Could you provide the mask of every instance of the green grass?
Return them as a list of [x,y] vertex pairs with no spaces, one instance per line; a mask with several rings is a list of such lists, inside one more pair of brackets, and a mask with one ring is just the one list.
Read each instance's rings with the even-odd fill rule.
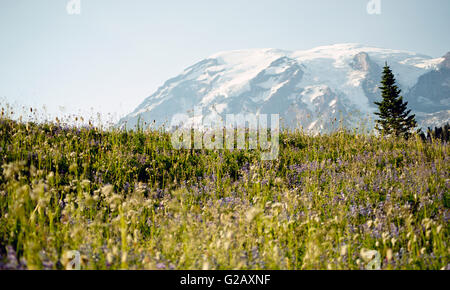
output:
[[376,250],[380,253],[382,269],[440,269],[448,267],[450,254],[449,245],[450,168],[449,145],[437,142],[425,143],[418,138],[403,140],[386,139],[342,131],[337,133],[312,137],[299,132],[283,132],[280,137],[280,154],[276,161],[260,161],[258,151],[172,150],[169,135],[161,131],[124,132],[115,130],[65,128],[57,123],[41,124],[19,123],[2,116],[0,123],[0,268],[61,269],[67,266],[66,252],[73,250],[81,252],[83,269],[364,269],[369,261],[366,250]]

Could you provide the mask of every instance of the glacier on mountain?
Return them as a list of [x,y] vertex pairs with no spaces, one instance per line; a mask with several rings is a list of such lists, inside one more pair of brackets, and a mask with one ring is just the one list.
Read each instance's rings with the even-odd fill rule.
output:
[[386,62],[391,66],[405,98],[409,102],[420,123],[434,126],[448,119],[450,107],[448,88],[450,88],[450,54],[440,58],[434,58],[424,55],[406,51],[371,47],[358,44],[339,44],[300,51],[290,51],[275,49],[253,49],[230,51],[217,53],[185,69],[182,73],[166,82],[152,95],[147,98],[132,112],[120,120],[119,127],[134,128],[138,122],[171,128],[171,119],[177,114],[192,114],[194,106],[202,106],[204,119],[215,115],[255,113],[253,114],[279,114],[282,118],[281,125],[290,128],[301,128],[314,132],[324,132],[333,130],[342,125],[349,127],[365,126],[369,128],[373,125],[375,106],[373,102],[380,99],[379,85],[382,68]]

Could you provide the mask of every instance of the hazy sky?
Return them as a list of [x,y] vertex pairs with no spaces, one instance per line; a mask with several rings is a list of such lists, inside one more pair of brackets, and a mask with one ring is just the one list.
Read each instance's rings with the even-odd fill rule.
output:
[[51,114],[75,113],[81,110],[84,115],[91,107],[94,112],[115,113],[119,117],[129,112],[167,80],[175,76],[185,68],[206,57],[219,51],[249,48],[277,48],[291,50],[308,49],[321,45],[349,42],[354,42],[381,47],[410,50],[439,58],[450,50],[450,0],[381,0],[381,15],[368,15],[366,7],[369,0],[228,0],[224,1],[208,0],[81,0],[81,15],[69,15],[66,10],[67,0],[0,0],[0,99],[13,104],[40,107],[45,104]]

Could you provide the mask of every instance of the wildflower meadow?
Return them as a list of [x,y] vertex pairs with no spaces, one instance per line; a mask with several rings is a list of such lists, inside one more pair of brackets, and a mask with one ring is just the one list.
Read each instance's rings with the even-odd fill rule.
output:
[[374,134],[347,130],[313,136],[298,130],[281,130],[278,159],[262,162],[259,150],[215,150],[173,149],[168,131],[153,129],[140,129],[131,131],[93,126],[71,126],[58,121],[44,122],[22,122],[12,119],[3,111],[0,123],[0,269],[67,269],[71,267],[72,251],[80,253],[81,269],[366,269],[370,267],[382,269],[448,269],[450,261],[449,233],[450,203],[450,146],[438,140],[424,141],[416,135],[407,139],[379,137]]

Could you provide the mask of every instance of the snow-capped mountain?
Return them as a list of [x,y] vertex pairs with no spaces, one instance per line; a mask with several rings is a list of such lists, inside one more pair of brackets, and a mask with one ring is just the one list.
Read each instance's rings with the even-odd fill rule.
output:
[[344,126],[372,126],[375,108],[374,101],[380,99],[379,85],[383,65],[387,62],[392,68],[403,94],[422,126],[433,126],[449,120],[450,112],[450,53],[441,58],[434,58],[412,52],[364,46],[359,44],[339,44],[302,51],[289,51],[274,49],[255,49],[221,52],[207,58],[186,69],[179,75],[169,80],[132,112],[119,121],[119,126],[133,128],[138,121],[159,127],[164,124],[170,126],[173,115],[190,113],[195,106],[203,106],[203,118],[213,115],[220,115],[244,113],[269,114],[280,114],[282,127],[301,128],[312,131],[328,131],[338,126],[341,121]]

